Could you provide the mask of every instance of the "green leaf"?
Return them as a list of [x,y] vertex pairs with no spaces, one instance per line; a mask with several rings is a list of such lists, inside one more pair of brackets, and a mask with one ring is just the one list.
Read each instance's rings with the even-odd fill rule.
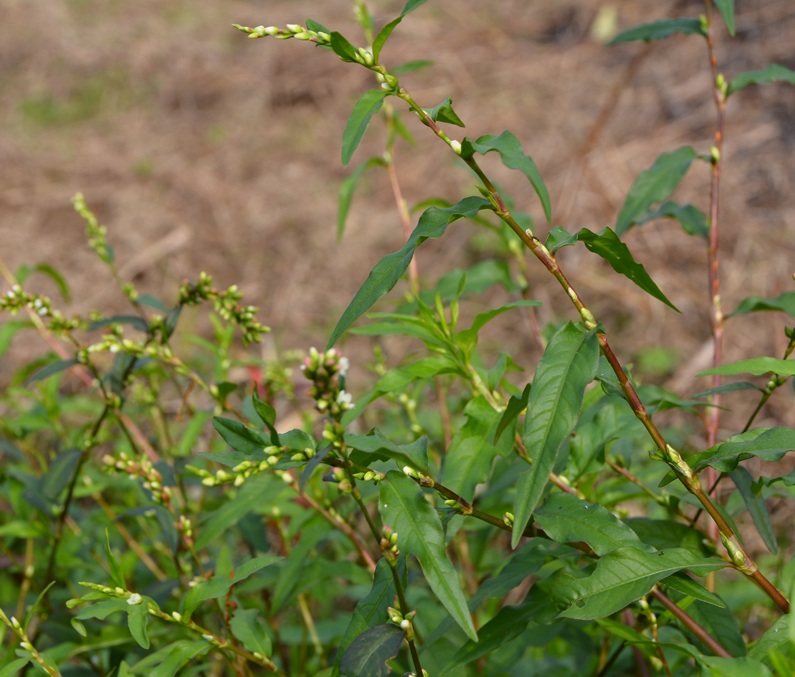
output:
[[[339,670],[345,650],[354,640],[368,629],[376,625],[387,616],[387,608],[392,605],[396,591],[390,565],[385,559],[381,557],[376,566],[371,590],[357,604],[344,635],[337,649],[337,655],[332,676],[339,675]],[[407,569],[405,565],[405,557],[401,556],[397,565],[399,575],[405,587],[407,580]]]
[[739,467],[728,473],[737,488],[754,523],[768,550],[773,554],[778,554],[778,545],[767,507],[764,500],[760,495],[759,488],[755,489],[753,478],[745,467]]
[[698,600],[688,608],[688,613],[701,627],[734,657],[741,657],[747,655],[747,648],[733,611],[729,609],[724,605],[720,606],[709,605]]
[[[443,484],[469,501],[473,499],[476,485],[487,481],[495,457],[500,451],[493,441],[501,414],[493,409],[481,395],[470,400],[465,407],[466,422],[456,430],[445,455],[442,478]],[[508,453],[513,446],[513,440],[506,438],[507,446],[503,444],[502,453]]]
[[792,317],[795,317],[795,292],[785,292],[774,298],[765,298],[753,296],[744,298],[738,306],[728,317],[738,316],[760,311],[780,311],[785,313]]
[[408,0],[408,1],[401,12],[401,16],[404,16],[410,12],[416,9],[420,6],[424,4],[428,0]]
[[235,636],[248,651],[259,653],[266,657],[270,657],[272,652],[272,643],[269,629],[260,617],[260,612],[255,609],[238,609],[234,614],[230,623],[231,629]]
[[795,376],[795,360],[785,360],[763,356],[726,364],[700,372],[696,376],[718,375],[727,376],[745,374],[750,374],[758,376],[770,373],[777,374],[783,376]]
[[161,313],[169,313],[169,308],[160,299],[150,294],[141,294],[137,300],[140,305],[153,308]]
[[701,674],[705,677],[772,677],[772,674],[768,667],[761,662],[747,657],[735,658],[736,657],[728,658],[709,656],[700,656],[697,661],[702,668]]
[[434,60],[423,59],[418,60],[413,60],[406,62],[391,69],[392,74],[397,76],[405,73],[414,72],[428,67],[434,64]]
[[452,108],[452,99],[449,97],[432,109],[424,109],[434,121],[452,124],[463,128],[465,126],[459,117]]
[[342,61],[347,62],[354,62],[357,52],[354,46],[343,36],[337,32],[330,32],[330,46],[333,52],[339,56]]
[[573,430],[579,415],[585,388],[595,377],[599,356],[598,342],[595,332],[587,332],[572,323],[567,323],[552,337],[537,367],[528,401],[523,441],[532,462],[519,473],[515,501],[512,547],[516,547],[547,484],[549,475],[555,464],[560,446]]
[[105,535],[105,548],[106,558],[108,562],[112,582],[115,586],[126,590],[127,588],[125,580],[118,562],[111,550],[108,531],[106,528]]
[[30,658],[26,657],[27,658],[19,658],[7,664],[0,669],[0,677],[16,677],[21,674],[25,674],[21,669],[30,662]]
[[515,395],[511,397],[506,407],[500,420],[495,433],[494,442],[498,440],[507,427],[526,409],[531,388],[531,384],[527,383],[521,395]]
[[657,208],[649,211],[635,220],[635,225],[641,225],[649,221],[662,218],[671,218],[676,220],[687,234],[699,237],[706,240],[709,236],[709,230],[705,216],[698,208],[691,204],[682,205],[672,201],[666,201]]
[[270,405],[260,399],[256,387],[252,391],[252,404],[256,414],[265,427],[269,430],[270,436],[270,441],[273,446],[279,446],[281,443],[279,435],[275,427],[276,413],[275,409]]
[[369,159],[354,170],[351,175],[345,178],[340,186],[339,193],[337,228],[337,241],[341,240],[343,235],[353,196],[354,191],[364,172],[371,167],[379,165],[385,165],[383,159],[375,157]]
[[23,285],[31,273],[37,272],[45,275],[51,279],[56,285],[64,301],[70,301],[71,297],[69,287],[65,278],[51,265],[44,263],[40,263],[32,266],[22,265],[15,274],[18,284]]
[[89,331],[95,331],[102,328],[113,325],[129,325],[135,329],[145,333],[149,331],[149,323],[142,317],[137,315],[122,314],[111,316],[91,323],[88,328]]
[[642,172],[634,182],[629,192],[625,203],[618,216],[615,229],[616,234],[620,237],[645,214],[656,203],[666,200],[681,181],[698,155],[692,147],[686,146],[671,152],[661,154],[650,168]]
[[726,604],[719,596],[708,590],[702,585],[684,573],[680,572],[666,578],[664,582],[667,586],[683,594],[710,605],[718,607],[725,608]]
[[389,471],[385,481],[381,482],[379,508],[384,524],[391,526],[398,535],[398,544],[402,552],[415,555],[419,561],[428,584],[441,603],[471,639],[477,642],[477,637],[457,573],[446,554],[444,534],[438,514],[431,506],[413,480],[396,471]]
[[387,95],[387,91],[374,89],[366,92],[356,103],[343,133],[342,151],[342,164],[347,166],[360,142],[373,115],[379,111]]
[[147,599],[145,598],[141,603],[134,605],[128,605],[128,628],[134,640],[144,649],[148,649],[150,645],[147,629],[149,613]]
[[265,447],[269,446],[272,442],[264,434],[238,421],[219,417],[213,417],[213,426],[230,447],[245,454],[250,454],[257,451],[261,451]]
[[724,442],[704,451],[689,457],[687,461],[695,471],[699,472],[708,466],[712,466],[723,472],[732,472],[742,460],[753,457],[758,457],[764,460],[778,460],[791,450],[795,449],[795,429],[783,427],[763,428],[750,430],[735,436]]
[[347,677],[386,677],[392,672],[385,663],[396,656],[403,642],[404,633],[402,629],[392,624],[382,624],[368,629],[354,640],[350,645],[343,656],[341,664],[341,674]]
[[566,600],[570,604],[559,616],[584,620],[591,620],[611,615],[619,611],[649,592],[657,582],[675,573],[686,569],[702,575],[727,565],[722,560],[703,558],[686,549],[675,548],[657,552],[651,552],[629,546],[607,553],[597,562],[594,572],[586,578],[576,579],[564,572],[551,578],[549,584],[557,596]]
[[378,63],[381,51],[385,43],[391,34],[403,19],[402,13],[400,16],[388,23],[380,30],[373,42],[372,48],[374,61]]
[[636,26],[621,33],[608,42],[606,46],[612,46],[623,43],[642,40],[647,42],[664,39],[676,33],[706,35],[699,19],[689,18],[677,18],[657,21]]
[[[194,641],[186,640],[175,641],[152,653],[136,663],[126,674],[131,675],[137,675],[150,674],[159,677],[175,677],[184,666],[192,659],[200,655],[206,654],[213,646],[203,639]],[[119,675],[125,674],[120,671]]]
[[548,222],[552,221],[550,197],[547,189],[532,158],[525,154],[518,139],[508,130],[498,136],[488,135],[481,136],[475,141],[465,138],[462,143],[461,157],[467,159],[477,152],[483,155],[494,150],[498,152],[504,165],[509,168],[521,171],[529,180],[541,202]]
[[216,599],[225,595],[236,584],[264,568],[269,566],[281,560],[281,557],[272,555],[262,555],[247,561],[239,566],[228,576],[217,575],[199,583],[189,590],[184,599],[183,614],[187,620],[200,603],[209,599]]
[[311,19],[307,19],[306,24],[307,29],[317,32],[324,32],[330,35],[331,31],[328,28],[316,21]]
[[715,4],[719,10],[726,24],[728,31],[731,36],[735,36],[735,13],[734,0],[715,0]]
[[631,528],[603,506],[591,503],[569,494],[561,493],[551,495],[533,514],[534,521],[554,540],[563,543],[586,542],[596,554],[601,556],[625,546],[629,546],[640,549],[648,548]]
[[795,86],[795,71],[777,64],[773,64],[761,70],[746,72],[734,77],[728,84],[726,97],[736,92],[741,90],[750,85],[755,85],[766,84],[777,81],[781,81]]
[[[398,446],[383,436],[379,430],[375,429],[367,435],[353,434],[345,434],[344,439],[347,446],[381,460],[391,459],[397,462],[401,467],[408,466],[426,473],[428,472],[427,446],[427,438],[425,438],[424,448],[412,446]],[[364,465],[369,465],[367,457],[362,459]],[[358,462],[356,458],[352,458],[353,462]]]
[[536,307],[542,305],[542,302],[531,300],[518,300],[490,310],[477,315],[470,328],[460,331],[458,334],[459,343],[471,350],[477,345],[478,333],[483,326],[496,317],[509,310],[522,307]]
[[29,385],[35,382],[40,381],[67,369],[79,363],[77,359],[67,359],[54,362],[37,371],[26,380],[26,385]]
[[602,233],[596,234],[587,229],[582,229],[578,234],[578,239],[583,242],[587,248],[607,261],[616,272],[624,275],[647,293],[678,312],[677,308],[666,297],[650,277],[643,266],[634,260],[628,248],[610,228],[606,228]]
[[772,650],[785,650],[790,642],[789,635],[789,631],[793,618],[791,614],[782,616],[767,629],[763,635],[752,645],[748,652],[748,657],[753,659],[760,660],[766,659]]
[[332,347],[348,327],[370,308],[373,304],[393,288],[409,265],[415,249],[427,239],[441,237],[449,224],[461,218],[473,218],[480,210],[491,208],[490,204],[483,198],[471,196],[448,208],[430,207],[424,212],[406,244],[398,251],[384,257],[372,270],[336,325],[326,347]]

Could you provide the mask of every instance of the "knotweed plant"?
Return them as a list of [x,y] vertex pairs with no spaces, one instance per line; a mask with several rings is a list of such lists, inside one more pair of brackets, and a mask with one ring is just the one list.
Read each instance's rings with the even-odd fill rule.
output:
[[[373,76],[373,87],[358,99],[342,136],[342,162],[347,166],[373,120],[387,126],[385,153],[362,163],[341,187],[339,225],[342,232],[356,184],[366,170],[386,169],[406,235],[406,245],[376,263],[321,348],[311,348],[301,361],[289,358],[255,366],[256,382],[236,381],[235,332],[244,344],[257,343],[266,331],[237,288],[217,289],[207,273],[181,286],[172,304],[141,293],[119,276],[106,234],[80,195],[74,205],[86,221],[89,244],[132,306],[130,314],[68,318],[5,269],[9,284],[0,309],[29,317],[28,323],[50,342],[57,357],[24,372],[3,398],[2,453],[9,459],[1,496],[15,516],[4,523],[3,621],[8,627],[0,676],[36,667],[50,674],[258,674],[384,677],[388,675],[673,674],[789,675],[795,672],[795,626],[791,625],[792,545],[788,532],[773,528],[765,499],[791,500],[795,478],[775,467],[755,478],[742,462],[780,460],[795,447],[795,429],[753,427],[758,414],[794,375],[795,325],[789,324],[784,353],[723,364],[722,335],[729,318],[770,310],[795,318],[795,291],[772,298],[748,297],[729,313],[721,306],[719,282],[719,207],[727,102],[751,85],[795,81],[795,72],[779,65],[727,77],[714,52],[718,23],[735,34],[734,0],[705,0],[703,16],[663,19],[618,33],[609,46],[685,34],[703,42],[718,122],[703,147],[666,150],[636,179],[612,227],[571,231],[552,221],[553,205],[539,169],[513,132],[459,138],[451,131],[465,127],[448,98],[439,103],[418,101],[400,79],[420,62],[391,66],[381,52],[398,25],[427,0],[410,0],[394,19],[378,27],[363,0],[353,3],[364,46],[317,22],[237,28],[251,38],[306,41]],[[604,324],[567,277],[563,248],[582,245],[673,313],[677,310],[621,239],[629,230],[660,218],[673,219],[707,251],[713,354],[710,389],[691,397],[638,383]],[[452,204],[436,201],[413,222],[393,163],[396,138],[413,123],[474,175],[478,190]],[[451,271],[426,287],[413,260],[416,249],[460,220],[472,220],[502,244],[503,256]],[[490,356],[478,346],[481,329],[501,313],[524,314],[543,353],[526,374],[517,355]],[[394,366],[376,350],[370,387],[348,383],[350,363],[337,345],[346,333],[406,337],[413,349]],[[529,181],[548,224],[535,224],[484,169],[480,159],[491,152]],[[210,302],[216,334],[201,356],[181,355],[174,342],[183,312]],[[558,322],[541,330],[526,279],[532,264],[544,269],[559,288]],[[721,394],[742,388],[756,405],[743,427],[721,438]],[[712,181],[702,204],[677,204],[670,197],[694,164],[706,166]],[[657,423],[657,412],[674,409],[704,425],[706,445]],[[511,302],[472,314],[470,300],[495,285],[513,295]],[[407,293],[389,313],[372,308],[407,276]],[[724,384],[722,376],[763,376],[763,383]],[[283,424],[298,412],[299,427]],[[731,482],[734,496],[716,490]]]

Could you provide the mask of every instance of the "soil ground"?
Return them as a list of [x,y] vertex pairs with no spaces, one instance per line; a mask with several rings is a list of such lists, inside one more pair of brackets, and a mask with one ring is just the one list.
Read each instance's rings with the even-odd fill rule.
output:
[[[273,330],[263,353],[324,344],[330,328],[372,266],[385,254],[400,247],[404,238],[385,174],[372,173],[357,190],[346,234],[339,244],[335,238],[337,188],[350,171],[339,160],[341,134],[354,101],[373,84],[368,73],[304,43],[248,40],[230,26],[303,22],[308,16],[360,42],[349,0],[304,1],[120,0],[0,0],[0,257],[9,269],[43,261],[56,267],[71,283],[73,312],[121,307],[120,294],[85,245],[82,222],[72,211],[69,198],[80,190],[108,230],[123,276],[172,302],[179,282],[207,270],[221,286],[237,282]],[[649,45],[601,46],[593,28],[613,16],[621,29],[653,19],[702,13],[703,2],[432,0],[405,19],[384,50],[384,61],[392,66],[410,59],[433,59],[433,67],[405,76],[404,83],[427,108],[451,96],[470,137],[512,129],[535,160],[552,194],[554,221],[570,231],[612,225],[634,178],[661,153],[687,144],[707,153],[716,127],[706,52],[699,38],[680,36]],[[745,90],[729,104],[721,212],[721,272],[723,308],[730,311],[746,295],[773,296],[792,288],[795,265],[795,87],[771,85]],[[678,315],[640,292],[581,247],[560,254],[573,282],[611,333],[613,345],[623,360],[648,363],[647,376],[687,394],[708,386],[693,375],[710,364],[705,243],[682,234],[676,224],[659,222],[633,230],[625,241],[682,314]],[[737,38],[717,30],[719,67],[729,76],[776,62],[795,70],[795,7],[791,0],[737,0]],[[403,194],[411,205],[432,195],[454,201],[472,191],[472,181],[410,117],[404,117],[419,143],[400,145],[397,163]],[[783,352],[785,319],[769,313],[731,321],[726,334],[725,361]],[[431,282],[451,267],[469,265],[481,257],[470,225],[462,225],[418,253],[420,275]],[[524,325],[507,316],[495,322],[487,341],[511,351],[530,370],[536,356]],[[571,317],[559,290],[531,260],[533,296],[543,301],[541,322]],[[491,156],[487,162],[520,206],[544,222],[529,184],[504,172]],[[709,179],[706,165],[695,166],[674,197],[707,207]],[[759,425],[795,420],[791,388],[766,409]],[[748,413],[748,400],[726,398],[725,426],[730,433]],[[8,380],[31,345],[16,343],[0,365],[0,381]],[[374,124],[351,166],[382,149],[383,136]],[[372,0],[374,15],[383,23],[401,10],[403,0]],[[33,276],[30,285],[57,298],[57,290],[45,277]],[[364,355],[369,345],[360,338],[349,340],[347,351]],[[654,356],[673,356],[674,369],[655,368]]]

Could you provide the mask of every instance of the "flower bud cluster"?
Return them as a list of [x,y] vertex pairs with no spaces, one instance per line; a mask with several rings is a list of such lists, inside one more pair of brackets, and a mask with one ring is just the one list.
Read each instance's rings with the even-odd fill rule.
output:
[[240,302],[244,296],[235,284],[223,292],[214,287],[212,277],[201,271],[197,284],[187,282],[180,285],[179,296],[179,304],[184,305],[197,305],[204,301],[209,300],[213,302],[215,311],[224,319],[239,327],[243,333],[243,340],[245,344],[260,342],[263,334],[267,333],[271,330],[256,320],[257,307],[253,306],[243,306]]
[[379,545],[384,557],[391,565],[395,566],[400,551],[397,546],[398,538],[398,534],[389,525],[384,525],[382,528],[382,532]]
[[192,547],[194,542],[193,537],[192,522],[186,515],[180,514],[175,526],[177,530],[182,536],[184,541],[188,547]]
[[413,611],[403,614],[397,609],[393,607],[388,607],[387,611],[390,622],[400,627],[406,633],[405,637],[408,641],[412,641],[415,636],[412,620],[416,615],[416,611]]
[[[229,470],[225,469],[220,469],[212,473],[206,470],[192,466],[186,466],[193,474],[201,478],[204,486],[211,487],[226,484],[232,484],[237,487],[241,486],[246,480],[253,476],[269,470],[279,462],[287,450],[283,447],[275,446],[264,447],[264,453],[268,455],[266,459],[259,461],[244,460]],[[292,460],[299,460],[295,458],[300,454],[300,461],[313,457],[315,453],[314,449],[308,448],[303,451],[293,455]]]
[[305,376],[313,383],[308,394],[315,400],[317,410],[335,420],[339,420],[346,411],[352,408],[353,404],[349,393],[344,389],[349,363],[346,357],[342,357],[334,347],[322,353],[312,346],[301,368]]
[[261,25],[253,28],[236,24],[232,25],[242,32],[247,33],[249,38],[255,39],[259,38],[270,37],[284,40],[293,38],[298,40],[309,41],[319,45],[330,45],[331,37],[328,33],[320,31],[311,30],[299,24],[287,24],[284,29],[274,26],[265,26]]
[[113,252],[107,242],[107,228],[100,225],[95,215],[87,207],[84,197],[81,193],[77,193],[72,199],[72,203],[75,210],[86,222],[86,234],[88,238],[89,246],[104,263],[109,264],[113,263]]
[[139,478],[143,480],[143,487],[150,492],[154,501],[159,504],[170,509],[172,496],[171,488],[162,484],[163,479],[161,473],[156,469],[148,458],[142,456],[140,460],[131,459],[123,450],[117,459],[109,455],[104,456],[102,460],[107,468],[126,474],[132,479]]
[[58,310],[53,309],[51,301],[48,297],[24,291],[19,285],[15,284],[4,294],[0,295],[0,310],[8,311],[12,315],[23,309],[29,309],[42,318],[48,321],[50,330],[55,333],[68,333],[80,327],[82,323],[79,319],[65,319]]

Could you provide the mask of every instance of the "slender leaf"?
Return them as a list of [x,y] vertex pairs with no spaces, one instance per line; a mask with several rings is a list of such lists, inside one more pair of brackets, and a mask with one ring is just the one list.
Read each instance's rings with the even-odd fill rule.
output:
[[605,617],[619,611],[649,592],[657,582],[679,571],[686,569],[702,575],[727,565],[721,560],[703,558],[688,550],[675,548],[657,552],[651,552],[628,546],[609,552],[597,562],[594,572],[589,577],[576,579],[564,572],[548,580],[557,596],[568,601],[569,605],[559,616],[587,620]]
[[701,674],[710,677],[773,677],[770,669],[763,663],[748,657],[733,658],[727,658],[711,656],[700,656],[697,660],[702,669]]
[[785,360],[763,356],[764,357],[753,358],[723,365],[700,372],[696,376],[718,375],[727,376],[745,374],[750,374],[758,376],[770,373],[777,374],[783,376],[795,376],[795,360]]
[[727,97],[736,92],[741,90],[750,85],[755,85],[766,84],[777,81],[781,81],[795,86],[795,71],[778,64],[773,64],[761,70],[746,72],[735,77],[728,83],[727,92]]
[[391,671],[385,663],[397,654],[403,641],[404,633],[402,629],[392,624],[382,624],[368,629],[354,640],[347,649],[342,659],[340,671],[346,677],[387,677]]
[[449,97],[433,108],[424,110],[430,115],[432,120],[451,124],[462,128],[466,126],[452,108],[452,99]]
[[688,609],[689,615],[711,636],[734,657],[741,657],[747,655],[747,648],[734,613],[724,605],[720,606],[709,605],[697,599]]
[[146,649],[150,648],[150,642],[147,629],[149,616],[147,598],[145,598],[139,604],[128,606],[127,612],[128,628],[133,638],[141,648]]
[[113,554],[110,546],[109,535],[107,529],[105,532],[105,548],[106,558],[108,562],[112,582],[115,586],[123,589],[127,588],[121,569],[117,560]]
[[64,360],[59,360],[49,364],[43,368],[37,371],[26,380],[27,385],[46,379],[79,363],[77,359],[68,359]]
[[561,493],[551,495],[533,514],[534,520],[545,532],[548,536],[561,543],[586,542],[596,554],[601,556],[625,546],[629,546],[639,549],[652,549],[642,543],[635,532],[602,505],[590,503],[570,494]]
[[664,39],[677,33],[705,35],[704,30],[699,19],[689,18],[677,18],[657,21],[636,26],[621,33],[608,42],[606,46],[612,46],[623,43],[635,41],[643,41],[647,42]]
[[17,677],[21,674],[25,673],[21,670],[32,660],[28,657],[23,658],[19,658],[7,664],[0,669],[0,677]]
[[[425,440],[424,446],[399,446],[384,437],[379,430],[375,429],[367,435],[353,434],[345,434],[344,439],[347,446],[374,458],[382,460],[391,459],[397,462],[401,467],[408,466],[423,472],[428,473],[427,444],[427,438],[421,438]],[[367,457],[362,459],[367,466]],[[356,463],[358,459],[351,458]]]
[[[332,674],[333,677],[339,676],[339,668],[346,648],[359,636],[368,629],[375,626],[387,616],[387,608],[392,605],[396,592],[394,581],[389,563],[383,558],[378,561],[374,575],[372,587],[366,596],[360,600],[356,607],[338,648],[337,655]],[[405,563],[405,557],[401,556],[398,561],[398,573],[405,586],[407,579],[407,569]]]
[[595,377],[599,356],[598,342],[595,332],[587,332],[572,323],[567,323],[551,339],[538,365],[528,401],[523,440],[532,463],[520,472],[517,482],[512,543],[515,548],[543,492],[555,463],[560,446],[574,428],[582,403],[585,388]]
[[688,458],[688,462],[695,471],[699,472],[708,466],[712,466],[723,472],[732,472],[742,460],[753,457],[758,457],[764,460],[778,460],[791,450],[795,450],[795,430],[791,428],[781,427],[767,429],[763,428],[750,430],[735,436],[724,442]]
[[375,157],[369,159],[365,162],[357,167],[352,173],[342,181],[339,190],[338,207],[337,230],[337,241],[341,240],[343,235],[354,192],[356,187],[364,172],[371,167],[385,164],[382,158]]
[[343,133],[342,151],[342,164],[347,165],[351,159],[363,136],[373,116],[380,110],[387,95],[387,91],[376,89],[367,91],[356,103]]
[[306,26],[308,30],[319,32],[324,32],[330,34],[331,30],[326,27],[322,24],[316,21],[311,19],[306,19]]
[[746,468],[741,466],[728,473],[737,488],[754,523],[768,550],[775,555],[778,551],[778,545],[767,507],[764,500],[760,495],[758,489],[755,490],[753,478]]
[[792,614],[780,616],[751,647],[748,652],[748,657],[753,659],[760,660],[766,659],[772,650],[785,650],[790,641],[790,629],[793,619]]
[[400,16],[386,24],[379,32],[373,42],[372,48],[374,61],[378,63],[381,51],[386,41],[394,30],[402,20],[404,15],[402,13]]
[[541,202],[548,222],[552,220],[550,199],[548,191],[539,173],[535,163],[530,156],[525,154],[518,139],[508,130],[497,136],[489,135],[481,136],[475,141],[465,138],[462,144],[461,154],[465,159],[471,157],[475,151],[483,155],[489,152],[496,151],[500,154],[501,160],[506,167],[520,171],[528,178]]
[[428,584],[441,603],[471,639],[477,642],[477,637],[457,573],[446,554],[443,529],[438,515],[428,502],[416,484],[402,473],[390,471],[385,481],[381,483],[379,509],[384,524],[391,526],[398,533],[398,543],[402,552],[415,555],[419,561]]
[[477,346],[478,334],[482,327],[496,317],[509,310],[522,307],[536,307],[542,305],[541,302],[532,300],[517,300],[477,315],[470,328],[463,330],[458,333],[459,342],[471,349]]
[[686,146],[671,152],[661,154],[650,168],[642,172],[635,181],[618,216],[615,229],[616,234],[620,237],[646,213],[654,204],[667,199],[685,175],[693,161],[699,156],[693,148]]
[[578,239],[583,242],[587,248],[607,261],[615,271],[625,276],[650,295],[679,312],[677,308],[666,297],[650,277],[642,265],[634,260],[628,248],[610,228],[606,228],[602,233],[596,234],[587,229],[582,229],[578,234]]
[[760,311],[780,311],[785,313],[792,317],[795,317],[795,292],[785,292],[774,298],[765,298],[753,296],[744,298],[736,309],[729,316],[733,317]]
[[401,16],[404,16],[410,12],[416,9],[420,6],[424,4],[428,0],[408,0],[408,1],[401,12]]
[[337,32],[330,32],[330,46],[333,52],[337,54],[343,62],[354,62],[357,52],[354,46],[343,36]]
[[[428,67],[434,64],[434,60],[422,59],[420,60],[412,60],[392,68],[391,71],[393,75],[400,75],[404,73],[415,72]],[[400,135],[405,137],[402,131]]]
[[715,4],[719,10],[727,27],[728,32],[731,36],[735,36],[735,4],[734,0],[715,0]]
[[726,604],[718,595],[708,590],[701,584],[691,578],[685,573],[680,572],[665,579],[665,585],[683,594],[710,605],[718,607],[725,608]]
[[270,657],[272,650],[272,642],[269,629],[262,620],[259,611],[255,609],[238,609],[231,620],[230,627],[235,636],[248,651],[259,653],[266,657]]
[[430,207],[424,212],[406,244],[398,251],[384,257],[372,270],[336,325],[329,340],[327,347],[333,346],[348,327],[370,308],[373,304],[395,286],[411,261],[415,249],[427,239],[441,237],[449,224],[461,218],[473,218],[480,210],[490,208],[489,202],[482,198],[471,196],[448,208]]
[[506,407],[500,420],[495,433],[494,442],[498,440],[507,427],[526,409],[529,396],[532,385],[527,383],[521,395],[515,395],[511,397]]
[[238,421],[219,417],[213,417],[213,426],[230,447],[245,454],[250,454],[257,451],[260,451],[271,444],[270,439],[260,432]]
[[658,207],[649,211],[635,220],[635,225],[641,225],[649,221],[662,218],[671,218],[676,220],[687,234],[699,237],[706,240],[709,236],[709,230],[705,216],[698,208],[691,204],[682,205],[672,201],[666,201]]
[[209,599],[216,599],[225,595],[237,583],[249,577],[260,570],[281,560],[281,557],[272,555],[262,555],[247,561],[235,569],[230,576],[217,575],[199,583],[190,589],[184,599],[183,614],[187,619],[200,603]]

